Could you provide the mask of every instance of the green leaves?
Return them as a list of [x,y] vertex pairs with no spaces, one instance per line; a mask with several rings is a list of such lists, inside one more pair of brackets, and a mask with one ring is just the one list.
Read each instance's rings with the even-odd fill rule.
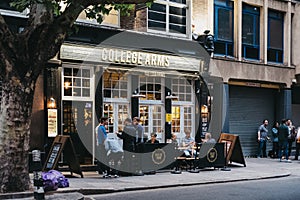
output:
[[13,0],[10,4],[10,6],[15,8],[17,11],[21,12],[25,10],[25,9],[30,7],[31,5],[36,4],[43,4],[45,5],[47,9],[52,10],[54,15],[57,16],[61,14],[60,11],[61,9],[60,2],[67,2],[67,0],[31,0]]
[[16,9],[20,12],[24,11],[24,10],[30,6],[34,0],[16,0],[18,1],[14,1],[10,3],[10,6]]

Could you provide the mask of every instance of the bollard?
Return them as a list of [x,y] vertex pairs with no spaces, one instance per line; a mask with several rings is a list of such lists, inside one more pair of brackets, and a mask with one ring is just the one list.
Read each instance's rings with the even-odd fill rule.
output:
[[41,156],[41,152],[38,150],[33,150],[32,152],[33,170],[33,175],[34,193],[34,199],[39,200],[44,200],[45,198],[44,190],[43,185],[42,173]]

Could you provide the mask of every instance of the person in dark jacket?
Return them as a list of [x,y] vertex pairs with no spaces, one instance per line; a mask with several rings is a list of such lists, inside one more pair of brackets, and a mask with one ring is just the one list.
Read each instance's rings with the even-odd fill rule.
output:
[[273,149],[272,147],[273,158],[278,158],[278,150],[279,152],[278,143],[278,134],[279,122],[275,122],[271,130],[272,131],[273,141]]
[[125,119],[124,124],[125,125],[123,130],[122,133],[122,134],[117,133],[117,136],[122,139],[123,139],[123,150],[126,151],[130,152],[134,152],[135,150],[134,146],[135,142],[136,129],[134,125],[133,126],[132,121],[130,118],[126,118],[128,119]]
[[288,141],[289,129],[287,125],[287,120],[285,119],[283,119],[281,124],[278,129],[278,138],[279,154],[278,154],[280,162],[282,161],[282,151],[284,151],[285,158],[286,162],[291,162],[288,158]]
[[117,133],[117,136],[122,139],[123,139],[124,160],[123,165],[123,172],[131,174],[131,173],[133,170],[133,160],[132,160],[135,150],[135,141],[136,129],[132,123],[132,121],[130,118],[126,118],[124,122],[124,128],[121,134]]

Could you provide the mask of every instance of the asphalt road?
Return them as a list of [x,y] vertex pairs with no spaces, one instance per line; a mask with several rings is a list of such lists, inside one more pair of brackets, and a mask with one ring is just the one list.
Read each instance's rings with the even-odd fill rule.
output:
[[297,173],[291,176],[282,178],[260,180],[248,181],[242,181],[227,183],[210,184],[186,187],[165,188],[152,190],[147,190],[124,192],[110,194],[89,196],[91,199],[102,200],[102,199],[109,200],[157,200],[207,200],[225,200],[227,199],[234,200],[295,200],[300,199],[300,177]]

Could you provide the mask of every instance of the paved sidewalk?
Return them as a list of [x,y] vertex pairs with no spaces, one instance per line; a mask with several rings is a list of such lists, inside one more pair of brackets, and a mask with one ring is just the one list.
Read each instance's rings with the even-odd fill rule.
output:
[[[200,173],[191,173],[184,171],[180,174],[172,174],[168,171],[159,172],[153,175],[133,176],[105,179],[103,178],[95,172],[83,172],[85,178],[80,178],[80,176],[68,178],[71,186],[67,188],[59,188],[56,192],[46,194],[46,199],[70,199],[74,200],[74,196],[67,198],[67,196],[77,194],[79,199],[83,199],[83,195],[92,194],[111,193],[109,192],[124,191],[137,190],[158,188],[167,187],[172,187],[204,184],[219,183],[237,181],[254,180],[272,178],[278,178],[288,176],[291,174],[293,168],[300,168],[300,161],[294,161],[290,163],[281,162],[277,159],[261,158],[262,159],[254,158],[246,158],[246,167],[239,165],[230,166],[231,171],[225,171],[217,169],[210,169],[200,170]],[[34,199],[31,197],[33,193],[30,191],[28,192],[13,194],[0,194],[0,199],[10,198],[14,195],[15,199],[18,198]],[[64,171],[64,175],[68,176],[70,173]],[[53,194],[57,195],[54,198]]]

